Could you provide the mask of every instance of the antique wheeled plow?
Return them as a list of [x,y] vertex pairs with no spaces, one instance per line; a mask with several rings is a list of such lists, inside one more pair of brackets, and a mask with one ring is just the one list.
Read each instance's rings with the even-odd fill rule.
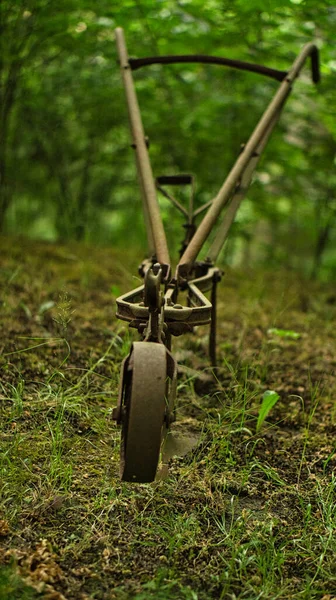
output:
[[[163,442],[170,425],[175,419],[177,364],[171,352],[171,338],[192,331],[196,325],[210,324],[209,349],[211,364],[216,366],[216,289],[222,273],[215,265],[241,202],[245,196],[261,154],[277,122],[295,81],[309,56],[311,60],[313,83],[319,82],[318,48],[311,42],[305,46],[288,71],[282,71],[251,63],[214,56],[196,55],[163,56],[129,59],[122,28],[116,28],[116,38],[119,60],[126,96],[133,147],[135,151],[138,176],[141,190],[150,257],[141,264],[139,271],[144,280],[144,284],[117,299],[117,316],[139,331],[142,341],[134,342],[122,365],[118,404],[112,416],[121,427],[121,479],[132,482],[150,482],[155,478]],[[151,64],[169,64],[187,62],[209,63],[254,72],[280,81],[280,86],[249,139],[242,147],[239,156],[215,198],[194,211],[193,200],[194,179],[191,175],[162,176],[154,180],[133,79],[132,71]],[[167,242],[157,199],[158,189],[186,217],[185,235],[176,271],[172,273]],[[187,210],[166,188],[178,185],[191,186],[190,202]],[[211,231],[216,225],[217,230],[205,260],[196,260]],[[197,228],[194,222],[204,210],[205,214]],[[220,223],[219,216],[226,205],[226,211]],[[211,293],[210,302],[205,295],[206,291]],[[179,302],[181,296],[187,299],[184,304]]]

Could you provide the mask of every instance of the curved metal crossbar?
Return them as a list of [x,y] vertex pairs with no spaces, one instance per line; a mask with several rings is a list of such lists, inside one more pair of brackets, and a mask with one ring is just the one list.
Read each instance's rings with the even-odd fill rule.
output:
[[[289,71],[274,69],[266,66],[239,60],[210,55],[196,54],[198,55],[170,55],[136,58],[130,58],[129,61],[132,70],[136,70],[140,68],[154,64],[167,64],[190,63],[199,63],[219,65],[256,73],[272,78],[278,81],[282,81],[287,75]],[[316,46],[311,55],[311,60],[312,78],[315,84],[319,81],[320,77],[319,69],[318,52]]]
[[132,58],[128,60],[133,71],[145,66],[156,64],[166,64],[189,63],[201,63],[219,65],[247,71],[253,72],[267,76],[277,80],[282,81],[287,76],[287,71],[283,71],[256,64],[238,60],[215,56],[207,55],[167,55],[163,56],[157,56],[140,58],[136,59]]

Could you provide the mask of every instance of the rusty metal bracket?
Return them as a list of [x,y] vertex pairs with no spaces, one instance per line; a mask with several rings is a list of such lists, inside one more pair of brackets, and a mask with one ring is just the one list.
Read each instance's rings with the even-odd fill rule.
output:
[[157,342],[161,343],[163,318],[162,314],[164,301],[160,290],[162,279],[162,270],[159,263],[155,263],[150,269],[148,269],[145,275],[144,292],[144,304],[148,309],[148,323],[145,330],[145,341]]
[[[138,329],[144,336],[147,341],[161,341],[164,330],[174,336],[179,336],[184,333],[192,331],[195,326],[209,324],[214,317],[214,307],[204,294],[213,289],[221,278],[222,272],[219,268],[209,267],[206,274],[185,282],[182,289],[186,292],[188,305],[184,306],[177,302],[179,289],[176,285],[168,287],[160,301],[162,305],[160,310],[151,310],[144,300],[146,293],[146,283],[126,294],[117,298],[117,318],[128,322],[130,327]],[[213,325],[210,337],[214,340]],[[210,354],[214,356],[214,350]]]
[[[163,315],[164,322],[173,335],[177,335],[174,324],[186,325],[186,330],[190,330],[195,326],[209,323],[211,319],[211,303],[204,295],[199,287],[193,281],[187,282],[187,292],[191,306],[183,306],[173,301],[175,289],[169,287],[164,296]],[[142,285],[128,293],[121,296],[116,300],[117,306],[117,318],[128,322],[131,327],[137,327],[142,323],[148,323],[150,316],[150,312],[149,307],[145,306],[144,299],[143,301],[145,286]],[[211,288],[212,283],[211,277],[208,283],[201,281],[202,288],[206,291]]]

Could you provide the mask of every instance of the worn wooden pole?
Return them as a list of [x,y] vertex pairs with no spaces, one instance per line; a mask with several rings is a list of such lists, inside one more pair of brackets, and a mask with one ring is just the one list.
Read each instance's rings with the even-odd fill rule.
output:
[[116,41],[120,65],[125,91],[128,109],[129,119],[134,148],[136,153],[136,160],[138,172],[140,180],[144,204],[145,222],[147,222],[147,230],[149,245],[153,242],[156,256],[158,262],[169,267],[170,263],[168,248],[164,229],[159,208],[156,189],[146,143],[144,130],[134,84],[125,41],[124,34],[122,28],[116,28],[115,33]]
[[223,208],[232,195],[237,184],[258,146],[267,132],[275,116],[281,109],[291,91],[293,82],[297,77],[305,62],[308,57],[312,55],[313,67],[313,77],[314,81],[318,82],[318,63],[316,57],[317,49],[314,44],[307,44],[294,62],[286,77],[280,85],[275,95],[257,125],[225,181],[203,219],[181,258],[177,267],[177,276],[185,277],[190,270],[200,251],[216,222]]

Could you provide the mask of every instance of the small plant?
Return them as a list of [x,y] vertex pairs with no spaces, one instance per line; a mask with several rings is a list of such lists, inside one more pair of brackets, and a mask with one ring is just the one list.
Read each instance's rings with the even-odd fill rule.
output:
[[64,460],[65,449],[64,448],[64,413],[65,403],[60,408],[54,423],[52,423],[47,417],[47,424],[51,438],[51,445],[50,468],[49,479],[51,484],[59,488],[67,491],[70,487],[72,478],[72,465]]
[[287,330],[275,328],[270,328],[272,329],[268,329],[267,333],[271,335],[274,335],[278,337],[292,339],[299,339],[301,336],[301,334],[297,332],[291,330]]
[[71,301],[68,296],[66,292],[62,292],[59,297],[59,301],[56,306],[57,312],[57,316],[52,319],[58,324],[60,330],[60,334],[66,339],[68,326],[71,321],[74,310],[71,309]]
[[5,566],[0,568],[0,598],[3,600],[32,600],[41,596],[34,589],[26,584],[15,571],[14,564],[13,567],[9,567]]
[[258,433],[272,408],[276,404],[280,397],[276,392],[271,390],[264,391],[262,398],[262,402],[259,411],[256,429]]
[[16,385],[9,383],[5,385],[1,383],[0,386],[0,390],[2,393],[0,396],[0,400],[7,400],[11,401],[12,405],[12,417],[20,417],[23,412],[23,394],[25,382],[20,377]]

